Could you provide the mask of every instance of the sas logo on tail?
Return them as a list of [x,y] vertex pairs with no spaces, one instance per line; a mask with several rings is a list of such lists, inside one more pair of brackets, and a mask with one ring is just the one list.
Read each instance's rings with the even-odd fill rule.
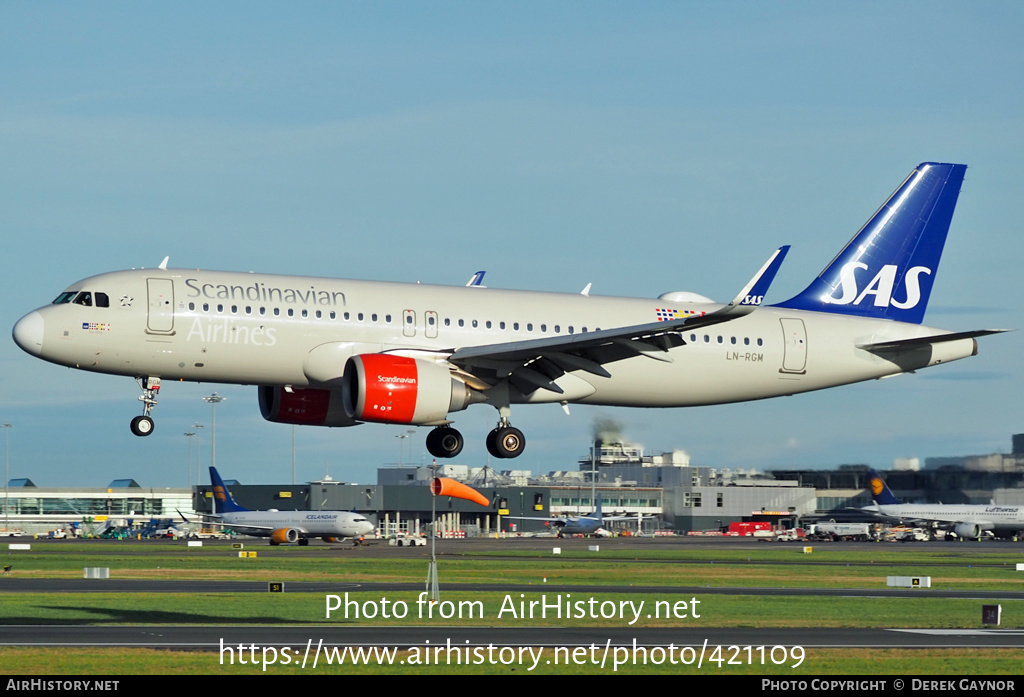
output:
[[910,309],[916,307],[921,299],[920,276],[923,274],[932,275],[932,270],[922,266],[916,266],[909,269],[904,278],[905,296],[901,301],[892,298],[898,269],[896,265],[884,265],[862,292],[858,286],[855,272],[859,269],[868,269],[867,265],[860,262],[852,262],[843,266],[840,272],[840,282],[842,293],[841,297],[826,296],[823,301],[830,304],[847,305],[860,305],[863,300],[869,296],[873,296],[873,304],[877,307],[889,307],[890,305],[899,309]]

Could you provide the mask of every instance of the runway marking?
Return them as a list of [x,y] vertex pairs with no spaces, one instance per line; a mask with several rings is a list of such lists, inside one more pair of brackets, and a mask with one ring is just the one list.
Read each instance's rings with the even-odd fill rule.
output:
[[930,629],[922,628],[920,629],[889,629],[888,631],[911,633],[939,636],[1024,636],[1024,630],[996,629]]

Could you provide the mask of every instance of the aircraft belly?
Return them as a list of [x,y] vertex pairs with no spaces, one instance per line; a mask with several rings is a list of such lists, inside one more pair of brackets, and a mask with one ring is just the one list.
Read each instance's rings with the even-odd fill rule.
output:
[[597,389],[594,394],[579,401],[590,404],[653,407],[693,406],[761,398],[788,393],[792,385],[780,385],[777,365],[772,365],[764,354],[737,358],[729,352],[698,350],[687,355],[687,346],[670,352],[675,362],[665,363],[642,357],[617,362],[609,367],[613,378],[588,377]]

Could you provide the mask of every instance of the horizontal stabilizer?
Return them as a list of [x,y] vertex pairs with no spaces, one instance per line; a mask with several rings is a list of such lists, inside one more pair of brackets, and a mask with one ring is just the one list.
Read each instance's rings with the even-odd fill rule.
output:
[[864,344],[858,344],[857,348],[870,351],[876,351],[900,349],[972,338],[1011,331],[1006,329],[990,329],[928,336]]

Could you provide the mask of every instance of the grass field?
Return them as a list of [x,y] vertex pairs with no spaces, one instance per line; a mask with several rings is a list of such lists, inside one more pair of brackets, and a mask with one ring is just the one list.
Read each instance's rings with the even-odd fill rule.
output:
[[[460,583],[534,584],[537,594],[545,593],[545,584],[588,587],[588,595],[614,601],[639,597],[594,589],[611,585],[665,587],[665,592],[642,595],[649,607],[659,600],[674,602],[697,594],[701,598],[700,619],[642,620],[649,626],[726,627],[847,627],[980,628],[980,601],[929,597],[927,589],[910,598],[800,597],[699,594],[699,588],[885,588],[886,575],[930,575],[934,589],[1020,591],[1023,580],[1013,565],[1024,556],[1015,546],[980,550],[969,545],[882,546],[867,550],[827,547],[805,556],[796,546],[765,545],[763,549],[733,550],[700,547],[691,550],[615,549],[600,552],[566,551],[559,556],[533,551],[475,552],[469,544],[464,553],[449,553],[438,558],[443,599],[480,603],[480,617],[460,620],[460,625],[515,627],[526,620],[498,615],[506,594],[500,591],[470,592],[458,588]],[[81,578],[83,567],[107,567],[115,579],[216,579],[295,582],[308,581],[347,583],[397,582],[421,584],[425,576],[427,560],[419,550],[404,558],[375,558],[354,550],[325,550],[321,553],[260,550],[255,559],[240,559],[230,547],[187,548],[171,544],[53,542],[34,544],[31,552],[8,553],[13,578]],[[0,578],[0,624],[310,624],[429,624],[431,620],[346,619],[338,612],[327,620],[324,593],[62,593],[4,593]],[[770,665],[720,665],[714,670],[724,674],[785,675],[1016,675],[1024,650],[894,650],[874,651],[825,649],[809,652],[799,669]],[[0,652],[0,672],[7,674],[63,675],[100,673],[106,675],[261,673],[252,665],[222,666],[216,653],[160,651],[156,650],[3,648]],[[350,666],[322,668],[318,672],[427,674],[441,672],[436,666]],[[1003,628],[1024,628],[1024,601],[1003,600]],[[696,667],[669,664],[630,668],[625,672],[695,674]],[[523,671],[522,666],[463,666],[457,672],[490,674]],[[591,668],[539,665],[533,672],[556,674],[587,673]],[[619,620],[572,620],[581,627],[622,626]],[[415,603],[417,591],[394,591],[387,598]],[[349,593],[359,603],[379,601],[381,592]],[[275,674],[301,673],[293,666],[274,666]]]

